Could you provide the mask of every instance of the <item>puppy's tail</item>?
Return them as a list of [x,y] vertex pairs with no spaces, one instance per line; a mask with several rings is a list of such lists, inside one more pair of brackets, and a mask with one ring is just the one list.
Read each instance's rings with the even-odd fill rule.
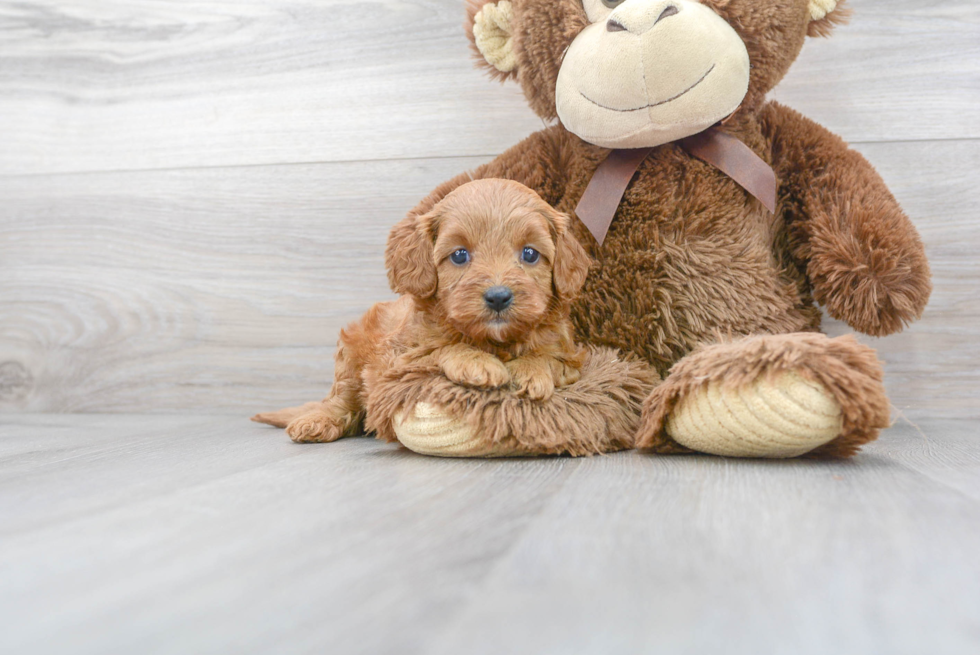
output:
[[271,425],[280,428],[284,428],[295,418],[299,416],[321,407],[322,403],[318,401],[307,403],[301,406],[285,408],[276,411],[260,413],[253,416],[250,420],[256,422]]

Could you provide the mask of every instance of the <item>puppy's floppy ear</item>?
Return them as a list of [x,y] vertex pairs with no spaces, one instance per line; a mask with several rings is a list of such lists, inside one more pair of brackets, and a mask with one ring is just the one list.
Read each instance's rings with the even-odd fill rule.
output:
[[433,255],[435,219],[430,212],[422,216],[409,215],[393,227],[388,238],[385,254],[385,260],[390,288],[396,293],[412,295],[421,298],[428,298],[435,294],[438,282],[437,271]]
[[571,232],[570,225],[571,219],[566,215],[551,209],[548,218],[554,228],[555,236],[555,255],[552,270],[554,288],[558,296],[565,300],[569,300],[577,294],[584,283],[588,273],[591,262],[591,258]]

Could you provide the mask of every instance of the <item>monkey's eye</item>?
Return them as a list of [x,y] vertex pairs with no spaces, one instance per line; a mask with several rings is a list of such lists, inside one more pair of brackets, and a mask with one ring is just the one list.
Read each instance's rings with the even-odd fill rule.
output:
[[521,258],[523,262],[529,264],[533,264],[537,263],[540,257],[540,253],[536,250],[530,246],[526,246],[522,251]]
[[465,249],[461,248],[456,250],[450,255],[450,259],[453,264],[460,266],[465,265],[470,259],[470,253]]
[[601,0],[602,4],[608,8],[612,9],[623,3],[626,0]]

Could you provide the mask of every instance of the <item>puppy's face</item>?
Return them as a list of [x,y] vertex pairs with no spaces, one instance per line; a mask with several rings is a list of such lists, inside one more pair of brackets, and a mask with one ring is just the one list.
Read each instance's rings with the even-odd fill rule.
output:
[[388,250],[390,276],[396,291],[434,300],[445,321],[458,331],[477,341],[508,343],[519,341],[542,322],[561,303],[570,299],[582,287],[590,259],[568,230],[568,217],[555,211],[528,188],[514,182],[499,180],[479,180],[459,187],[418,220],[412,228],[399,236],[400,225],[393,230]]
[[437,268],[437,290],[435,296],[449,323],[456,329],[474,339],[497,342],[508,342],[519,339],[539,324],[547,313],[553,297],[552,280],[556,248],[545,216],[531,207],[488,207],[473,203],[452,203],[438,223],[433,253]]

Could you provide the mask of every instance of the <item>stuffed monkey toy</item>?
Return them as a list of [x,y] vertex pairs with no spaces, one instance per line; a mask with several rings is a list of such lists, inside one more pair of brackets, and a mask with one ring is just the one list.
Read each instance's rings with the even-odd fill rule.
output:
[[[858,331],[878,337],[896,332],[921,315],[931,291],[929,267],[917,232],[870,163],[827,129],[765,96],[788,71],[808,37],[826,36],[847,16],[843,0],[470,0],[466,28],[478,61],[496,78],[520,83],[530,107],[553,126],[533,134],[486,165],[442,184],[397,225],[392,233],[414,229],[415,221],[455,187],[473,178],[504,177],[527,185],[560,211],[578,217],[574,232],[595,260],[571,317],[581,342],[618,348],[650,362],[662,379],[645,401],[636,446],[656,453],[697,452],[748,457],[849,456],[889,424],[889,407],[876,354],[849,335],[832,339],[820,332],[820,306]],[[449,408],[424,405],[398,418],[394,429],[404,443],[418,442],[436,422],[442,431],[468,430]]]

